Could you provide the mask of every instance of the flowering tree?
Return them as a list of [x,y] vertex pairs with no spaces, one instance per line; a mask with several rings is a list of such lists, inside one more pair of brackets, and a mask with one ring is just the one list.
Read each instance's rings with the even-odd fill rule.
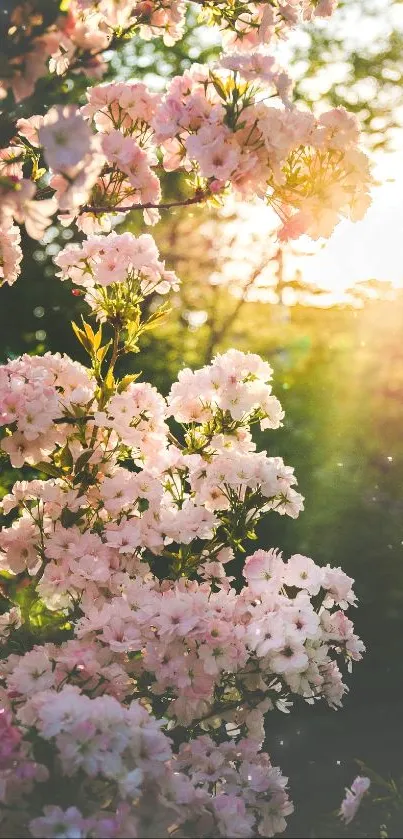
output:
[[[295,697],[339,707],[345,690],[341,669],[362,657],[363,646],[345,612],[355,601],[351,579],[339,569],[323,568],[298,553],[287,560],[273,547],[245,555],[259,518],[272,512],[297,517],[304,505],[293,472],[280,458],[256,451],[251,428],[278,429],[284,414],[270,387],[271,367],[257,356],[231,350],[198,371],[182,370],[165,400],[153,386],[130,375],[119,378],[120,359],[139,350],[142,334],[156,326],[168,307],[160,300],[179,284],[178,277],[164,266],[152,237],[113,230],[127,213],[142,210],[146,224],[156,224],[160,212],[172,206],[223,202],[229,193],[270,203],[281,219],[280,237],[329,235],[340,216],[360,217],[367,206],[370,179],[366,157],[359,150],[357,121],[340,108],[316,117],[291,105],[289,79],[263,47],[300,18],[331,12],[331,2],[214,3],[202,1],[203,13],[222,29],[226,52],[216,67],[193,66],[158,95],[137,81],[89,86],[86,106],[54,106],[46,115],[20,119],[1,158],[1,267],[4,283],[16,280],[21,256],[18,224],[24,224],[28,235],[40,239],[54,214],[80,231],[79,241],[66,246],[55,258],[60,278],[86,299],[91,320],[72,327],[89,360],[87,368],[63,355],[23,356],[0,367],[1,450],[15,468],[35,469],[37,478],[18,481],[2,503],[8,522],[0,534],[2,682],[0,761],[1,834],[59,837],[214,836],[272,836],[283,831],[292,808],[283,776],[263,750],[265,712],[287,709]],[[182,35],[186,3],[165,2],[115,3],[72,0],[65,15],[41,15],[20,38],[17,18],[25,6],[14,8],[7,25],[14,54],[3,82],[18,100],[28,95],[50,56],[50,71],[62,74],[80,67],[102,73],[102,52],[124,33],[175,40]],[[164,197],[165,172],[186,172],[189,196],[173,202]],[[229,570],[232,558],[244,553],[243,584],[235,584]]]

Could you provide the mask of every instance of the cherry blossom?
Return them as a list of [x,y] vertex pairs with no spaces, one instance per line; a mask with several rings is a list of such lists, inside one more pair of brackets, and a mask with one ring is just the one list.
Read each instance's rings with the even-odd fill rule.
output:
[[20,246],[21,238],[19,228],[11,223],[10,218],[5,218],[0,227],[0,285],[6,283],[11,286],[18,277],[23,254]]
[[46,162],[53,171],[67,172],[84,158],[90,148],[91,135],[87,124],[73,105],[59,106],[51,109],[46,116],[38,132],[39,143],[44,147],[44,154]]
[[[38,36],[27,27],[28,49],[19,55],[17,45],[14,50],[9,72],[0,81],[0,98],[4,97],[10,87],[17,102],[31,95],[35,88],[35,82],[49,71],[62,76],[69,71],[83,70],[88,76],[100,77],[106,68],[102,54],[122,32],[136,33],[142,39],[162,38],[167,47],[182,39],[185,29],[185,15],[190,2],[167,0],[121,0],[112,3],[108,0],[99,0],[95,6],[86,0],[71,0],[66,15],[60,15]],[[207,0],[199,10],[203,21],[221,28],[224,48],[248,51],[282,36],[299,22],[317,17],[330,17],[337,4],[337,0],[292,0],[268,5],[263,2],[244,2],[237,7],[225,0],[215,4]],[[9,37],[13,40],[24,6],[17,3],[9,13]]]
[[346,794],[340,809],[340,815],[347,825],[355,818],[361,804],[363,798],[368,791],[371,783],[369,778],[360,776],[357,776],[353,782],[350,789],[346,789]]

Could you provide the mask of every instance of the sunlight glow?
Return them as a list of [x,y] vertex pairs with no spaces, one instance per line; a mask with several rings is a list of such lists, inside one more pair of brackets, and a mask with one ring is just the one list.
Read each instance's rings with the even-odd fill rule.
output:
[[364,219],[359,222],[342,221],[328,241],[311,257],[301,257],[299,266],[304,278],[332,291],[342,290],[358,281],[373,279],[392,282],[397,288],[403,285],[402,238],[403,198],[403,151],[384,156],[376,167],[375,175],[383,184],[373,188],[373,202]]
[[[396,287],[403,287],[403,249],[402,245],[403,229],[403,147],[402,150],[379,156],[373,173],[381,185],[373,187],[373,202],[364,220],[354,223],[343,219],[328,241],[313,242],[305,236],[296,243],[290,243],[290,249],[294,252],[286,257],[285,276],[291,280],[296,271],[300,271],[304,280],[330,292],[329,303],[342,299],[344,291],[355,283],[371,279],[389,282]],[[271,209],[259,206],[252,209],[253,222],[264,238],[269,237],[275,225]]]

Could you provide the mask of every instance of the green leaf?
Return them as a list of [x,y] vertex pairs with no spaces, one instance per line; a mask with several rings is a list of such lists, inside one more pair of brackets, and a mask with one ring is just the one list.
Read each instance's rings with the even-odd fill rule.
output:
[[362,761],[358,759],[355,759],[355,764],[356,762],[360,769],[367,777],[369,777],[372,783],[387,789],[390,791],[392,787],[390,782],[389,782],[369,767]]
[[141,374],[137,373],[138,374],[132,374],[124,376],[118,384],[117,387],[117,391],[119,394],[125,391],[131,383],[137,380]]
[[93,449],[87,449],[81,453],[77,460],[75,464],[75,473],[77,474],[84,469],[91,457],[93,453]]
[[94,350],[96,351],[100,348],[102,340],[102,325],[101,325],[98,331],[94,335]]
[[168,303],[164,303],[154,312],[152,314],[144,324],[142,324],[139,330],[139,334],[153,329],[157,327],[164,318],[171,312],[171,308]]
[[210,78],[216,91],[222,100],[227,101],[227,93],[224,85],[222,81],[210,70]]
[[83,514],[81,510],[74,512],[70,511],[66,506],[62,511],[60,518],[61,523],[64,528],[68,528],[77,523],[81,519]]
[[89,323],[85,321],[83,317],[82,316],[82,321],[86,335],[91,342],[93,344],[95,337],[94,331]]
[[16,582],[14,587],[13,598],[12,596],[13,601],[20,606],[22,614],[25,620],[28,618],[30,610],[34,601],[38,596],[32,583],[26,586],[25,584],[21,585],[21,582]]
[[73,457],[67,443],[59,453],[59,457],[62,468],[70,470],[73,466],[74,460],[73,462]]
[[96,352],[96,358],[97,360],[101,365],[112,343],[112,340],[109,340],[104,346],[99,348]]
[[41,461],[35,465],[35,468],[47,475],[52,477],[56,477],[56,478],[60,477],[60,470],[55,465]]
[[110,397],[115,392],[116,384],[114,376],[112,369],[108,369],[108,371],[105,377],[102,387],[101,393],[101,397],[99,401],[99,409],[101,410]]
[[71,323],[72,328],[78,340],[82,345],[89,355],[92,355],[92,345],[85,332],[78,327],[73,321]]
[[104,382],[105,385],[107,390],[112,392],[114,390],[115,384],[115,380],[114,376],[113,371],[112,369],[109,369],[106,375]]
[[126,335],[124,341],[124,347],[127,352],[134,352],[138,351],[137,345],[140,332],[139,325],[137,321],[133,321],[128,323],[126,327]]
[[140,498],[138,501],[138,508],[140,513],[142,513],[149,509],[149,500],[145,498]]
[[102,339],[102,327],[101,325],[97,333],[94,333],[93,329],[92,329],[91,325],[82,318],[85,333],[88,340],[89,341],[94,352],[99,349]]

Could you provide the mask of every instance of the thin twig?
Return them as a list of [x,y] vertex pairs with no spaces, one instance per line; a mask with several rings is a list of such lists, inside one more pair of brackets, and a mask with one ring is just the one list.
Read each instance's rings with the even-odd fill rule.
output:
[[87,416],[69,417],[59,417],[54,419],[53,422],[56,424],[75,424],[81,422],[85,422],[92,421],[95,419],[94,415],[85,415]]
[[[142,12],[138,15],[135,15],[128,26],[119,33],[115,33],[112,37],[110,42],[107,46],[93,52],[87,52],[84,50],[84,54],[75,58],[69,65],[67,69],[69,71],[74,70],[85,64],[90,65],[92,60],[107,52],[115,50],[130,40],[129,35],[134,34],[133,29],[138,26],[150,24],[150,16]],[[189,1],[197,5],[214,7],[213,0],[191,0]]]
[[209,196],[210,193],[198,191],[193,197],[179,201],[161,203],[159,204],[150,202],[142,204],[136,204],[128,206],[117,206],[117,207],[84,205],[80,209],[80,213],[89,212],[96,214],[118,212],[128,212],[134,210],[143,210],[150,209],[167,210],[175,207],[184,206],[201,203]]

